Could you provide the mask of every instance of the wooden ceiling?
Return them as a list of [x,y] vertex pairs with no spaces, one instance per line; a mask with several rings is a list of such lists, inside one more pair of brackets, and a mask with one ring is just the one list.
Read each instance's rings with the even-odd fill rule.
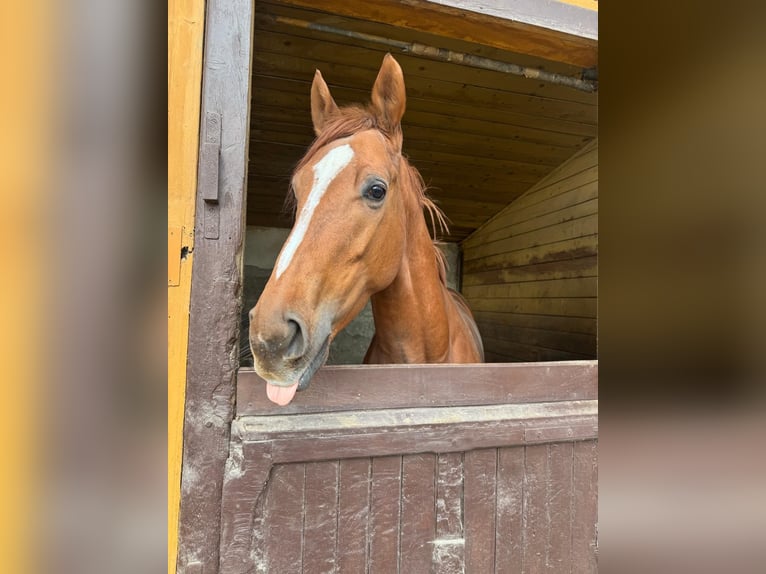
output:
[[309,94],[315,68],[320,69],[338,105],[367,101],[384,53],[391,51],[403,69],[407,91],[407,110],[403,119],[404,151],[429,186],[429,193],[449,217],[451,234],[445,241],[460,241],[594,138],[597,133],[597,95],[521,77],[402,54],[383,45],[279,23],[277,17],[293,18],[393,39],[450,49],[578,77],[583,68],[411,29],[292,6],[282,1],[256,1],[247,210],[247,225],[290,227],[293,223],[282,207],[292,170],[313,139]]

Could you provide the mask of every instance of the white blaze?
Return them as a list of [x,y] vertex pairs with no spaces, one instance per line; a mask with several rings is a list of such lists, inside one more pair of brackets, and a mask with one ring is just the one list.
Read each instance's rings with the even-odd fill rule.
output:
[[296,223],[281,252],[276,268],[276,279],[286,270],[303,239],[308,228],[314,212],[326,190],[334,179],[350,162],[354,156],[353,150],[349,144],[344,144],[329,151],[314,167],[314,182],[310,194],[299,215]]

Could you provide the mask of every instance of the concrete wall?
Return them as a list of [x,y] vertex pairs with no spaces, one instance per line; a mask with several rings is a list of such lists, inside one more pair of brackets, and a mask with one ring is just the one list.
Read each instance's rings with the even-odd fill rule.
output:
[[[270,276],[280,250],[289,233],[290,229],[248,226],[247,231],[244,258],[244,302],[242,316],[242,326],[240,346],[240,361],[242,366],[252,366],[252,360],[247,339],[248,319],[247,314],[256,303]],[[359,315],[337,336],[332,345],[328,359],[328,364],[361,364],[375,330],[370,303],[369,302]],[[459,286],[459,249],[457,244],[450,243],[439,245],[447,257],[448,265],[448,285],[457,290]]]

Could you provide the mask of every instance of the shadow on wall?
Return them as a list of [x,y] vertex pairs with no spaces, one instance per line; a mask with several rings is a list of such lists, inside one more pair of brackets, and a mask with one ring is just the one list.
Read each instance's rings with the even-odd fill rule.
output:
[[[253,364],[248,341],[248,311],[254,307],[270,276],[280,250],[290,231],[290,229],[247,226],[244,260],[244,302],[241,317],[240,346],[240,365],[247,367]],[[359,315],[336,337],[331,346],[327,364],[361,364],[375,330],[370,303],[368,303]],[[448,285],[455,290],[459,288],[459,248],[457,244],[439,244],[448,259]]]

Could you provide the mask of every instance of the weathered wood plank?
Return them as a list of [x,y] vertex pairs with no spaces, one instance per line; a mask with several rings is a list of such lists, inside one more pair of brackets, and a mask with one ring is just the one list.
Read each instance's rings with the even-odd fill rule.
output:
[[495,552],[497,449],[483,449],[465,452],[465,503],[465,564],[467,572],[495,572],[494,556]]
[[597,542],[596,526],[598,514],[597,489],[598,472],[597,465],[597,440],[575,442],[573,446],[574,457],[573,462],[573,483],[572,490],[574,498],[574,503],[572,513],[572,529],[571,550],[572,564],[577,566],[576,571],[588,574],[595,574],[597,570],[596,554]]
[[548,504],[549,466],[549,445],[537,445],[525,447],[525,464],[523,509],[524,538],[522,547],[523,553],[523,572],[531,574],[544,572],[549,550],[548,546],[550,522]]
[[266,529],[264,546],[267,550],[267,565],[266,572],[278,572],[282,574],[301,574],[303,558],[303,516],[305,505],[305,465],[299,463],[274,466],[267,490],[263,525]]
[[[179,517],[177,570],[182,573],[191,565],[197,564],[206,572],[215,572],[219,568],[221,504],[224,470],[229,451],[229,427],[233,416],[237,359],[236,348],[240,321],[241,255],[244,236],[244,184],[246,177],[248,114],[250,95],[251,36],[253,20],[253,3],[245,0],[227,1],[209,0],[205,19],[203,84],[201,94],[201,114],[200,146],[210,143],[220,135],[220,164],[218,184],[225,201],[212,208],[202,200],[203,190],[198,187],[196,196],[192,284],[190,305],[188,309],[189,325],[183,441],[183,461]],[[214,238],[205,232],[208,217],[219,218],[219,227],[227,231]],[[184,137],[194,138],[195,129],[184,130]],[[207,118],[221,118],[217,126]]]
[[547,500],[550,521],[547,545],[548,550],[546,562],[546,571],[554,573],[567,572],[572,564],[571,555],[573,486],[572,482],[573,458],[573,443],[554,443],[549,445],[549,476]]
[[[508,91],[504,92],[480,86],[468,85],[452,82],[448,79],[427,79],[409,75],[407,79],[407,94],[412,97],[424,99],[431,97],[447,101],[460,101],[466,104],[486,107],[497,106],[507,106],[511,109],[529,114],[555,119],[595,124],[597,120],[597,105],[538,97]],[[254,53],[254,66],[258,73],[298,80],[304,80],[311,77],[314,70],[320,67],[330,86],[339,85],[353,88],[371,85],[370,77],[374,77],[375,71],[354,65],[339,65],[323,60],[312,59],[306,54],[299,56],[281,53],[269,53],[264,50],[259,50]]]
[[[308,389],[297,394],[293,402],[285,407],[280,407],[267,400],[264,381],[252,369],[241,369],[239,373],[237,402],[238,416],[248,415],[306,413],[339,410],[381,409],[422,406],[460,406],[534,402],[554,399],[565,400],[593,399],[597,396],[598,363],[594,361],[554,362],[545,364],[407,365],[345,366],[325,366],[318,371]],[[409,382],[405,385],[401,384],[403,377]]]
[[337,551],[338,573],[351,572],[365,572],[367,562],[369,514],[370,510],[371,468],[372,461],[367,458],[340,460],[340,480]]
[[253,554],[258,562],[265,564],[265,552],[262,544],[263,536],[263,490],[266,485],[271,467],[271,446],[269,442],[244,443],[237,437],[232,441],[230,455],[227,462],[222,495],[220,557],[220,574],[239,574],[253,571]]
[[464,549],[465,545],[465,535],[463,527],[463,482],[464,470],[462,453],[439,453],[437,460],[436,538],[433,545],[431,574],[462,574],[465,569]]
[[464,273],[471,273],[491,270],[559,261],[565,261],[582,257],[597,256],[598,252],[598,235],[595,233],[591,235],[556,241],[547,244],[511,252],[498,254],[476,259],[464,260],[463,265]]
[[469,303],[472,309],[479,311],[535,314],[560,316],[597,317],[597,297],[568,298],[564,297],[541,299],[530,297],[526,298],[490,299],[486,298],[472,298]]
[[587,318],[559,316],[516,314],[497,312],[476,312],[474,315],[478,324],[491,326],[500,325],[509,328],[537,328],[566,333],[597,335],[597,322],[595,318]]
[[[513,109],[495,109],[468,106],[460,101],[417,98],[408,93],[407,104],[407,114],[426,110],[446,118],[457,116],[466,120],[475,120],[483,122],[495,122],[500,125],[515,126],[564,134],[575,135],[584,138],[592,138],[597,136],[597,124],[528,115]],[[261,88],[285,93],[310,94],[311,76],[298,79],[266,75],[259,75],[256,70],[254,77],[254,98],[259,98]],[[357,87],[341,86],[331,80],[330,85],[334,97],[339,104],[364,101],[370,97],[370,89],[368,85]],[[292,118],[277,131],[305,134],[306,123],[298,122],[298,117]],[[252,129],[257,129],[265,118],[264,130],[273,124],[268,123],[268,118],[253,116],[260,121],[251,123]],[[287,124],[292,124],[291,130]]]
[[597,278],[576,277],[569,278],[519,282],[512,282],[501,284],[472,285],[464,287],[463,293],[468,299],[481,298],[527,298],[531,297],[540,298],[571,297],[595,297],[597,293]]
[[489,242],[464,253],[464,258],[466,262],[476,259],[525,250],[567,240],[579,238],[596,234],[598,230],[598,214],[592,214],[562,222],[556,225],[525,232],[495,241]]
[[505,7],[508,16],[503,18],[442,6],[420,0],[411,0],[406,4],[398,4],[383,0],[371,0],[361,3],[351,0],[293,0],[291,3],[351,17],[358,18],[500,48],[584,67],[595,66],[597,61],[597,41],[552,31],[515,22],[511,10]]
[[[374,74],[379,68],[381,59],[386,52],[393,52],[407,76],[415,75],[428,80],[438,80],[446,78],[456,82],[483,87],[495,87],[500,90],[527,93],[537,97],[543,97],[593,105],[597,97],[595,93],[578,90],[548,82],[536,81],[513,74],[465,65],[461,66],[397,50],[379,43],[321,31],[286,25],[278,20],[282,14],[269,14],[256,18],[256,50],[305,57],[339,66],[353,65],[365,68]],[[299,20],[316,21],[313,16],[297,13]],[[520,59],[504,53],[504,59],[518,64]]]
[[522,572],[523,534],[523,494],[524,472],[524,447],[507,447],[498,449],[497,494],[496,547],[496,572]]
[[390,574],[398,571],[398,565],[400,521],[401,474],[402,456],[397,456],[374,458],[372,464],[372,475],[369,537],[369,574]]
[[579,277],[596,277],[598,273],[598,256],[588,256],[567,260],[509,268],[500,268],[463,275],[463,287],[475,285],[512,283],[539,280],[561,279]]
[[436,455],[432,454],[404,455],[402,462],[401,523],[401,533],[399,567],[399,572],[429,572],[432,564],[432,555],[436,524],[436,493],[435,489]]
[[337,545],[338,511],[338,480],[339,464],[337,460],[324,462],[310,463],[305,465],[304,525],[303,530],[304,548],[302,564],[304,574],[324,574],[336,572],[337,563],[336,551]]

